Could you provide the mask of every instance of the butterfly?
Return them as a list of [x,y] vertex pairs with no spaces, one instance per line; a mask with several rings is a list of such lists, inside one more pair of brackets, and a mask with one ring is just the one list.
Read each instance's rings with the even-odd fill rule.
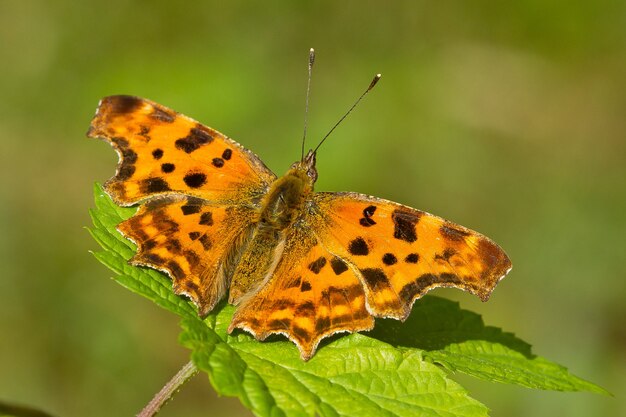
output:
[[116,203],[123,206],[140,205],[136,214],[118,225],[118,230],[137,245],[137,252],[129,263],[163,271],[172,278],[174,293],[190,298],[205,317],[225,296],[236,309],[228,330],[243,329],[260,341],[273,334],[282,334],[295,343],[304,361],[313,356],[321,340],[336,333],[365,331],[373,328],[375,316],[406,320],[415,301],[435,287],[454,287],[470,292],[486,301],[496,285],[511,268],[510,260],[501,248],[485,236],[431,214],[383,199],[353,192],[313,192],[316,179],[316,151],[312,150],[290,166],[284,176],[278,177],[253,153],[219,132],[168,108],[146,99],[124,95],[115,95],[101,99],[87,135],[110,142],[119,155],[116,175],[105,183],[105,190]]

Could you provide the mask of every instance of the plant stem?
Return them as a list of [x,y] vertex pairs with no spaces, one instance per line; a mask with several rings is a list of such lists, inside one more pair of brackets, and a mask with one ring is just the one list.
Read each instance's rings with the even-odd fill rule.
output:
[[169,381],[165,385],[143,409],[136,417],[151,417],[157,414],[161,407],[170,400],[183,384],[198,372],[198,370],[191,360],[182,367],[173,378]]

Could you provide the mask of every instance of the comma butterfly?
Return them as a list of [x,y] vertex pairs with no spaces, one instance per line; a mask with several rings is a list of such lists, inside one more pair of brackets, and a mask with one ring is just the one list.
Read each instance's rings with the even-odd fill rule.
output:
[[228,331],[241,327],[261,341],[272,334],[283,334],[296,344],[304,361],[313,356],[320,340],[338,332],[355,332],[373,329],[375,316],[406,320],[414,301],[435,287],[454,287],[471,292],[486,301],[496,285],[511,268],[511,261],[500,247],[483,235],[433,215],[391,201],[352,192],[313,192],[316,179],[316,147],[294,163],[282,177],[276,177],[254,153],[217,131],[149,100],[130,96],[118,95],[102,98],[87,135],[104,139],[112,144],[120,158],[115,176],[106,182],[105,189],[116,203],[125,206],[140,204],[137,214],[118,225],[118,230],[138,246],[137,252],[130,262],[164,271],[172,278],[174,293],[186,295],[197,305],[200,315],[207,315],[228,292],[228,302],[237,306]]

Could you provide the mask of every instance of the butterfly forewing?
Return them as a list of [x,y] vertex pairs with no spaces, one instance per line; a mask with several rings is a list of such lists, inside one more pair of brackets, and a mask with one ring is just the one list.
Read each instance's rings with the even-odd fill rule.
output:
[[227,291],[229,283],[225,271],[246,229],[252,226],[261,199],[276,177],[254,154],[220,133],[172,110],[146,99],[130,96],[110,96],[101,100],[88,132],[88,136],[102,138],[114,146],[120,157],[116,175],[104,184],[106,191],[120,205],[130,205],[143,202],[137,214],[119,225],[118,229],[138,245],[138,252],[132,260],[135,264],[149,266],[166,272],[172,277],[175,293],[188,295],[197,305],[202,316],[211,310]]
[[130,205],[154,196],[182,193],[215,202],[234,203],[244,202],[252,204],[260,198],[275,178],[274,174],[252,153],[220,133],[170,109],[148,100],[131,96],[110,96],[101,100],[87,136],[103,138],[114,146],[120,157],[116,176],[105,184],[106,190],[119,205]]
[[318,219],[314,229],[329,251],[343,258],[358,269],[367,295],[368,306],[375,316],[406,319],[413,301],[435,287],[454,287],[471,292],[486,302],[497,283],[511,268],[510,260],[501,248],[483,235],[430,214],[382,199],[355,193],[316,193],[314,197]]

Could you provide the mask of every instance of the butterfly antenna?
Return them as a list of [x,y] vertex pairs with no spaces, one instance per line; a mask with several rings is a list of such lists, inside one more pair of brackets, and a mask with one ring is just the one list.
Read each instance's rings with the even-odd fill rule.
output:
[[316,154],[317,151],[324,142],[335,129],[353,110],[359,103],[367,94],[371,90],[372,90],[377,83],[381,77],[381,74],[376,74],[368,87],[350,108],[339,120],[330,130],[323,138],[314,150],[312,154]]
[[304,119],[304,129],[302,141],[301,154],[301,161],[304,161],[304,157],[305,143],[307,131],[308,121],[309,100],[310,94],[310,89],[312,74],[312,68],[314,63],[315,57],[315,52],[312,47],[309,52],[308,74],[306,94],[305,110]]

